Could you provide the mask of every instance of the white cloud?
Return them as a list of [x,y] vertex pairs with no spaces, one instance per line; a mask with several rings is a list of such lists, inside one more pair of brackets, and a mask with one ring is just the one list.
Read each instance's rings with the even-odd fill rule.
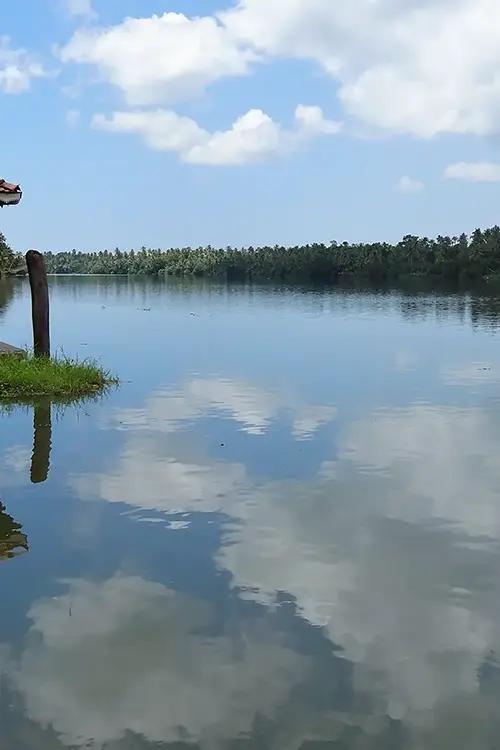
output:
[[216,132],[205,138],[203,142],[194,146],[185,156],[185,160],[193,164],[228,165],[239,165],[263,160],[271,155],[280,153],[287,146],[286,137],[280,127],[265,113],[261,110],[251,110],[236,120],[230,130]]
[[398,191],[405,194],[418,193],[423,191],[425,186],[423,182],[414,179],[408,176],[402,176],[397,183],[396,188]]
[[324,134],[333,134],[339,132],[340,124],[327,120],[319,107],[298,106],[295,115],[295,129],[287,131],[261,110],[251,110],[236,120],[229,130],[210,133],[199,126],[194,120],[166,110],[123,112],[116,112],[108,118],[101,114],[95,115],[92,122],[93,128],[106,131],[140,134],[151,148],[178,153],[183,161],[193,164],[216,165],[240,165],[263,161],[295,148],[308,139]]
[[447,167],[444,173],[445,179],[452,180],[461,180],[471,182],[500,182],[500,165],[495,163],[483,162],[472,163],[464,162],[460,162]]
[[134,105],[148,105],[185,97],[201,91],[209,84],[223,77],[245,75],[248,71],[249,63],[257,57],[250,49],[243,49],[213,17],[191,18],[179,13],[166,13],[160,16],[155,15],[149,18],[127,18],[120,25],[104,29],[80,29],[60,52],[62,61],[96,65],[104,79],[121,89],[128,103]]
[[358,0],[348,3],[314,0],[306,4],[300,0],[240,0],[233,9],[220,15],[221,20],[234,36],[263,55],[307,58],[315,61],[339,84],[339,99],[349,113],[370,126],[426,137],[443,132],[452,132],[485,134],[498,131],[500,103],[500,78],[498,71],[500,60],[500,6],[490,0],[428,0],[421,2],[402,0]]
[[298,105],[295,111],[295,118],[301,129],[304,133],[332,135],[339,133],[341,126],[339,122],[326,119],[321,108],[317,106]]
[[66,7],[67,12],[72,16],[76,17],[95,18],[96,14],[93,9],[92,4],[92,0],[64,0]]
[[45,77],[46,73],[41,64],[34,59],[26,50],[12,48],[9,37],[3,36],[0,39],[0,91],[7,94],[18,94],[27,92],[30,89],[32,80],[36,78]]
[[500,5],[492,0],[377,0],[354,0],[346,4],[329,0],[238,0],[230,9],[215,16],[193,17],[174,12],[148,18],[129,18],[110,28],[78,31],[61,52],[63,61],[95,65],[104,80],[120,88],[129,104],[142,105],[159,104],[195,94],[219,79],[247,74],[255,62],[261,64],[275,57],[309,59],[331,77],[340,101],[348,114],[370,128],[425,137],[443,133],[493,134],[500,131]]
[[109,119],[101,114],[94,115],[91,126],[95,129],[110,132],[116,132],[140,134],[152,149],[187,153],[193,146],[206,138],[208,134],[202,129],[190,118],[180,116],[171,111],[159,110],[154,112],[115,112]]

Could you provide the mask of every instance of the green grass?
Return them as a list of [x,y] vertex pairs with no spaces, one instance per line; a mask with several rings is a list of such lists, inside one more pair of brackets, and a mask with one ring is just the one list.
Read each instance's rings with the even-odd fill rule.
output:
[[93,361],[80,361],[64,358],[56,358],[50,359],[42,358],[36,359],[28,352],[24,358],[13,356],[0,356],[0,401],[25,401],[35,397],[47,396],[55,399],[70,400],[96,395],[112,385],[117,384],[117,380]]

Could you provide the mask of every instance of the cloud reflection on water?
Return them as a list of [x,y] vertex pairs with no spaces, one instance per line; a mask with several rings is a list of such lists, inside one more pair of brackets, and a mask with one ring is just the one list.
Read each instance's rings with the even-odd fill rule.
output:
[[312,437],[319,428],[335,419],[338,410],[332,405],[310,405],[302,404],[295,398],[277,391],[268,391],[241,381],[217,378],[200,378],[187,381],[182,389],[157,393],[148,400],[144,408],[119,410],[116,422],[126,429],[155,429],[165,432],[175,432],[180,428],[212,413],[218,413],[229,417],[246,433],[256,436],[264,435],[275,421],[287,411],[292,414],[292,434],[298,440],[305,440]]
[[403,721],[412,737],[411,747],[420,748],[423,738],[439,731],[447,714],[488,712],[491,708],[481,675],[496,668],[496,659],[500,657],[500,641],[497,624],[500,618],[500,507],[498,503],[500,434],[498,414],[490,409],[418,406],[380,410],[348,426],[341,436],[336,460],[323,462],[312,481],[255,481],[243,464],[204,458],[204,463],[191,463],[177,455],[175,440],[169,441],[166,455],[164,438],[153,421],[147,437],[141,435],[148,422],[129,435],[117,470],[75,483],[84,497],[93,485],[101,499],[152,509],[188,513],[222,511],[228,519],[223,529],[223,542],[217,554],[217,566],[231,574],[232,583],[241,597],[274,609],[282,591],[294,599],[301,617],[322,631],[354,666],[354,686],[359,695],[377,696],[376,714]]
[[60,597],[35,601],[28,615],[32,623],[27,645],[19,662],[13,660],[8,667],[11,682],[24,696],[28,717],[42,726],[50,725],[65,746],[99,747],[122,740],[130,732],[151,742],[174,742],[199,743],[202,748],[219,748],[226,741],[250,733],[256,717],[271,720],[293,690],[306,676],[309,662],[285,644],[282,638],[263,623],[240,623],[237,634],[230,627],[227,632],[213,632],[214,610],[212,605],[142,578],[118,575],[100,582],[76,580],[66,582],[66,591]]

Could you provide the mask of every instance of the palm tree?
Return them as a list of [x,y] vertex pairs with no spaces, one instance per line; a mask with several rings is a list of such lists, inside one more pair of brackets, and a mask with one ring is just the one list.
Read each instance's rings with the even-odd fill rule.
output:
[[7,242],[4,234],[0,232],[0,272],[7,270],[11,267],[14,259],[14,254]]
[[0,278],[4,275],[14,275],[27,272],[26,271],[24,262],[20,254],[14,252],[8,244],[3,233],[0,232]]

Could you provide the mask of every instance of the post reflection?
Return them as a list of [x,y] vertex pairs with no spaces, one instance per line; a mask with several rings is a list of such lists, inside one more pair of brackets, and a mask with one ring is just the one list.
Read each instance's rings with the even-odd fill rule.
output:
[[[52,438],[52,404],[50,399],[42,399],[33,404],[33,446],[30,469],[30,479],[32,484],[39,484],[45,482],[48,478],[50,467],[50,461]],[[20,524],[11,516],[7,513],[5,505],[0,501],[0,562],[17,557],[29,551],[28,539]]]
[[33,409],[34,413],[33,418],[33,447],[30,476],[32,483],[37,484],[45,482],[49,476],[52,435],[51,402],[49,399],[42,399],[34,404]]

